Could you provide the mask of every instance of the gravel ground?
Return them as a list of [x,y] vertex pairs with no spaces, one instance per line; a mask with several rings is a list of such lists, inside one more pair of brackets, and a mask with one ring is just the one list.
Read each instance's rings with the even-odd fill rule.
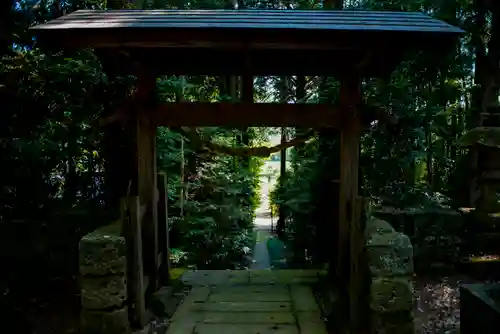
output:
[[464,276],[457,275],[438,278],[415,277],[415,297],[416,301],[415,312],[415,320],[416,334],[438,333],[451,334],[460,333],[460,298],[459,289],[461,284],[472,283],[478,283],[478,281]]
[[435,278],[415,277],[415,291],[414,291],[416,303],[415,308],[415,325],[417,334],[436,333],[460,333],[460,313],[459,290],[460,284],[467,280],[463,277],[451,277]]

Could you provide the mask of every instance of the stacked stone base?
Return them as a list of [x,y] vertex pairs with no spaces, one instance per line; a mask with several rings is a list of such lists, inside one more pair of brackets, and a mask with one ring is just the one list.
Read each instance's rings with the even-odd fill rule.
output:
[[366,246],[372,279],[370,290],[370,305],[372,316],[372,332],[379,334],[414,334],[413,307],[413,249],[409,238],[404,234],[396,232],[387,222],[376,219],[372,219],[367,222],[366,233]]
[[97,334],[123,334],[130,333],[128,314],[128,307],[126,306],[127,296],[126,267],[126,250],[125,239],[119,235],[120,230],[118,225],[110,225],[99,229],[83,237],[80,242],[80,278],[82,311],[81,316],[81,325],[82,333]]

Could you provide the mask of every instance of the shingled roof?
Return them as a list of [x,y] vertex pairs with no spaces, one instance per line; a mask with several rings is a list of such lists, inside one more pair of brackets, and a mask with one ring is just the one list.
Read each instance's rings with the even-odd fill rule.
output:
[[54,29],[68,29],[137,28],[141,29],[154,28],[183,28],[200,29],[207,28],[230,29],[293,29],[351,31],[413,31],[441,33],[461,33],[462,30],[443,22],[417,12],[385,12],[346,10],[329,11],[309,10],[117,10],[110,11],[80,10],[70,14],[40,25],[35,28],[39,30]]
[[177,71],[186,72],[189,68],[181,69],[187,58],[199,57],[201,51],[210,59],[211,66],[205,71],[234,71],[248,65],[248,56],[251,55],[253,71],[271,74],[289,72],[291,64],[283,65],[275,62],[272,67],[264,65],[271,59],[302,60],[303,65],[311,61],[310,69],[298,69],[303,72],[330,71],[332,60],[341,58],[345,61],[360,61],[370,54],[369,67],[382,71],[380,62],[392,64],[407,50],[437,49],[446,48],[463,30],[417,12],[402,12],[343,10],[141,10],[112,10],[106,11],[80,10],[68,15],[34,27],[41,42],[69,47],[117,48],[126,49],[140,57],[151,57],[151,48],[155,48],[155,55],[167,56],[165,48],[168,48],[168,58],[177,63]]

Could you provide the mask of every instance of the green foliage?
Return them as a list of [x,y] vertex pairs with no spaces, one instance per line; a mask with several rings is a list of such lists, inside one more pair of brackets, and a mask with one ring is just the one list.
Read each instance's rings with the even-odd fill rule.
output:
[[0,213],[2,217],[17,217],[27,210],[35,215],[47,205],[52,206],[57,204],[58,200],[72,200],[71,206],[83,201],[95,199],[99,191],[98,186],[91,178],[98,177],[93,169],[98,169],[101,162],[100,157],[96,150],[100,139],[100,133],[96,128],[91,126],[105,107],[109,105],[109,101],[105,94],[109,83],[102,71],[98,61],[92,54],[82,53],[72,58],[59,55],[48,57],[36,50],[4,56],[0,65],[1,75],[6,78],[0,92],[5,99],[1,122],[3,142],[1,147],[4,167],[15,174],[2,173],[2,195],[3,201]]
[[[230,8],[234,4],[226,1],[176,1],[60,1],[23,2],[22,10],[12,12],[5,24],[7,36],[0,63],[2,109],[0,124],[2,164],[6,172],[1,175],[0,226],[9,226],[8,232],[0,233],[10,239],[20,231],[27,231],[25,241],[35,249],[46,248],[37,243],[43,230],[64,232],[44,235],[44,246],[55,240],[67,240],[73,247],[83,233],[96,227],[97,219],[54,218],[55,213],[76,211],[94,215],[109,209],[107,195],[111,186],[105,176],[110,158],[109,151],[117,148],[106,141],[102,128],[97,125],[100,116],[116,108],[132,90],[134,77],[109,77],[92,51],[50,53],[39,50],[26,29],[31,24],[59,16],[78,8]],[[483,32],[473,25],[477,11],[470,1],[390,0],[345,1],[345,6],[371,9],[422,10],[448,22],[468,27],[470,32],[453,52],[438,58],[431,53],[418,53],[399,66],[388,81],[366,80],[362,87],[366,98],[392,110],[399,118],[399,124],[391,125],[374,122],[364,134],[361,146],[362,194],[371,197],[380,204],[395,207],[439,207],[450,202],[462,203],[468,161],[467,152],[458,143],[475,111],[472,99],[480,89],[473,70],[478,62],[476,39],[482,42],[490,35]],[[209,268],[231,268],[240,265],[247,249],[252,247],[252,221],[259,202],[259,175],[263,160],[258,158],[245,159],[223,156],[208,156],[174,129],[159,128],[157,134],[158,167],[168,174],[169,220],[174,260],[178,266],[191,265]],[[271,195],[272,208],[282,207],[287,217],[287,244],[297,257],[305,257],[306,249],[318,262],[326,260],[318,255],[333,247],[328,227],[335,224],[335,203],[331,195],[332,181],[339,178],[339,135],[322,129],[314,139],[291,153],[291,170],[281,178]],[[285,100],[314,103],[335,103],[338,99],[339,82],[334,78],[306,77],[306,97],[296,97],[298,77],[288,77],[286,88],[282,77],[257,77],[255,81],[255,101],[262,102]],[[206,76],[167,76],[158,79],[157,94],[161,101],[174,102],[182,93],[184,100],[212,102],[235,99],[220,87],[219,78]],[[198,130],[202,138],[227,146],[261,145],[275,129],[210,127]],[[238,1],[239,8],[276,8],[276,2]],[[305,0],[293,3],[298,8],[319,8],[321,2]],[[3,243],[3,254],[10,254],[12,243]],[[56,255],[71,253],[67,244]],[[67,263],[77,263],[74,258],[65,258]]]
[[[360,159],[362,195],[370,197],[379,204],[401,208],[412,207],[437,208],[451,204],[463,205],[467,199],[466,193],[468,172],[466,164],[470,161],[464,148],[459,146],[458,140],[466,131],[466,121],[473,112],[470,100],[475,88],[472,84],[474,57],[471,36],[467,36],[456,49],[436,59],[436,55],[422,52],[415,54],[397,68],[389,80],[364,80],[362,89],[365,98],[389,109],[399,117],[398,125],[373,122],[362,137]],[[293,172],[277,185],[272,194],[272,206],[277,212],[277,207],[283,208],[287,217],[288,240],[297,254],[325,252],[332,248],[331,242],[320,238],[324,233],[336,233],[326,225],[334,226],[337,219],[334,184],[332,180],[339,180],[339,134],[320,130],[316,144],[307,147],[298,154],[292,153]],[[471,20],[475,15],[468,1],[411,1],[345,1],[343,6],[390,10],[421,10],[453,24],[462,25]],[[309,77],[305,102],[333,103],[338,100],[339,82],[333,78],[320,78],[312,83]]]
[[[158,128],[157,149],[159,169],[164,170],[168,176],[169,206],[170,224],[173,235],[173,245],[182,256],[176,258],[178,265],[195,265],[200,268],[232,268],[239,265],[245,254],[251,248],[254,213],[260,202],[260,185],[258,176],[264,160],[258,158],[250,157],[248,166],[243,165],[234,157],[223,156],[207,157],[194,151],[195,146],[180,134],[165,128]],[[158,94],[164,101],[172,101],[182,90],[186,100],[211,99],[219,99],[217,88],[211,78],[197,77],[171,77],[160,80]],[[225,145],[237,145],[236,138],[242,137],[242,131],[217,127],[199,129],[201,138]],[[257,128],[250,128],[245,131],[252,144],[257,145],[268,138],[266,133]],[[185,194],[184,201],[180,196],[182,190]],[[185,172],[182,178],[181,164]]]
[[[56,224],[67,224],[64,219],[51,219],[53,215],[60,212],[77,211],[88,216],[98,216],[108,208],[118,216],[117,206],[110,207],[108,199],[110,184],[105,176],[110,157],[108,153],[127,143],[118,139],[111,143],[103,135],[104,128],[98,125],[100,117],[116,109],[133,88],[135,78],[122,76],[113,79],[103,71],[99,60],[91,50],[53,53],[38,49],[26,30],[30,24],[59,16],[78,8],[122,8],[125,4],[119,1],[69,2],[60,3],[42,1],[37,4],[27,1],[22,3],[21,10],[12,12],[11,21],[14,33],[8,41],[15,41],[15,48],[9,45],[0,62],[2,112],[0,116],[1,152],[5,172],[0,176],[2,205],[0,211],[1,226],[14,226],[16,221],[33,222],[35,232],[42,225],[50,231],[60,231]],[[166,171],[168,176],[169,218],[177,262],[209,267],[232,268],[252,246],[252,232],[254,213],[260,201],[258,176],[263,159],[251,158],[247,165],[232,157],[206,157],[178,133],[166,128],[159,128],[157,132],[157,153],[159,169]],[[187,101],[216,101],[226,98],[220,91],[217,77],[159,77],[156,93],[162,101],[174,101],[181,92]],[[250,128],[245,130],[216,127],[200,129],[202,138],[229,146],[237,145],[237,139],[246,136],[249,145],[258,145],[267,140],[267,130],[258,128]],[[67,239],[75,243],[81,235],[105,222],[92,218],[78,220],[72,231],[75,236]],[[181,188],[185,193],[182,216],[180,198]],[[148,3],[155,7],[164,7],[168,4]],[[220,8],[222,3],[204,4]],[[196,2],[186,7],[200,7]],[[181,160],[185,169],[181,176]]]

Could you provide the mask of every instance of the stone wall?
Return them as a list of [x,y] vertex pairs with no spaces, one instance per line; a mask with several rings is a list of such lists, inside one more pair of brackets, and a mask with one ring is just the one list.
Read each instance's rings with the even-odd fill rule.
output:
[[369,298],[372,320],[372,332],[379,334],[414,334],[413,313],[413,249],[409,238],[405,234],[396,232],[387,222],[373,218],[368,220],[366,228],[366,247],[370,270],[372,278]]
[[[458,261],[461,255],[458,250],[462,248],[464,233],[467,227],[462,216],[457,210],[441,208],[412,208],[400,209],[389,207],[381,207],[374,210],[373,214],[377,217],[387,222],[398,232],[404,233],[410,237],[414,251],[414,262],[417,270],[421,269],[426,270],[434,263],[452,263]],[[476,226],[475,222],[467,225]]]
[[103,334],[122,334],[130,332],[128,316],[128,309],[126,305],[127,295],[126,266],[126,249],[125,240],[120,234],[120,226],[116,223],[98,229],[86,235],[80,240],[79,249],[81,300],[82,307],[81,318],[82,333]]

